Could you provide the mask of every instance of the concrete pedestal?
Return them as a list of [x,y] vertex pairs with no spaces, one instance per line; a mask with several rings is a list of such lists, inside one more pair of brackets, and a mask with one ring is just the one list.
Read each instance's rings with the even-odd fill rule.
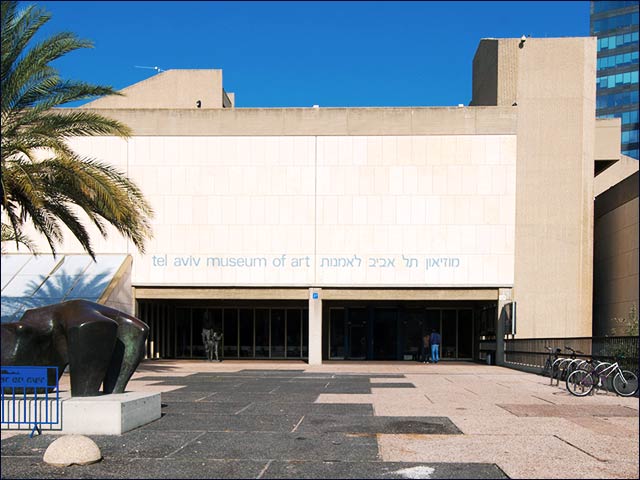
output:
[[[60,399],[58,416],[55,411],[55,401],[38,400],[37,405],[38,415],[36,416],[36,401],[16,399],[16,414],[15,418],[25,422],[20,425],[2,423],[2,430],[11,430],[16,429],[25,430],[30,428],[29,420],[36,418],[45,419],[44,409],[49,408],[49,419],[59,422],[42,426],[42,431],[54,431],[66,434],[99,435],[119,435],[160,418],[161,414],[161,400],[160,393],[136,392],[104,395],[93,397],[69,397]],[[13,401],[5,400],[5,412],[11,412],[13,407]]]
[[161,408],[160,393],[129,392],[131,393],[103,395],[105,396],[69,398],[62,403],[62,432],[66,434],[74,433],[87,435],[88,434],[119,435],[157,419],[161,417]]

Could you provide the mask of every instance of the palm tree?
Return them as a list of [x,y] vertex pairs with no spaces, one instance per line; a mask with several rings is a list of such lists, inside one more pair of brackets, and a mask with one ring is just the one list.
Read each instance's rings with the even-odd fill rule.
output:
[[27,51],[27,46],[37,32],[52,16],[45,11],[31,5],[19,11],[15,1],[1,1],[1,148],[2,241],[15,241],[35,253],[35,244],[24,232],[25,225],[32,224],[36,231],[45,237],[55,257],[57,245],[63,240],[63,226],[67,227],[86,251],[95,259],[88,232],[79,215],[82,211],[105,238],[107,234],[106,225],[110,224],[135,244],[139,251],[144,252],[144,243],[152,236],[150,222],[153,212],[139,188],[120,171],[99,160],[79,156],[67,144],[67,138],[81,136],[108,135],[126,138],[130,133],[129,128],[119,122],[85,110],[55,108],[66,103],[106,95],[119,94],[110,87],[96,86],[81,82],[62,80],[51,62],[76,49],[93,47],[89,41],[79,39],[72,33],[59,33],[38,43]]

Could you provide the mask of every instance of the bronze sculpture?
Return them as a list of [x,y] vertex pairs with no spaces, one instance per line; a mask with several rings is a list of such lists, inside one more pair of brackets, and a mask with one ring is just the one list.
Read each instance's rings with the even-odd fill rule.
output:
[[202,338],[207,358],[209,361],[213,361],[215,355],[215,360],[219,362],[219,343],[222,338],[222,334],[214,331],[214,329],[210,328],[203,328],[202,333]]
[[19,321],[1,325],[1,366],[57,366],[59,378],[68,364],[70,369],[71,395],[77,397],[98,396],[102,383],[104,393],[123,393],[128,382],[144,355],[145,343],[148,333],[148,326],[139,319],[115,309],[86,300],[73,300],[43,307],[27,310]]

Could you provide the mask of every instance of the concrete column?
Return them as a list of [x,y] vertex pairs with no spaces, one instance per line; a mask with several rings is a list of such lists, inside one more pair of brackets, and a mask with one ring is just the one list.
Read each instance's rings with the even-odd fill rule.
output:
[[308,340],[309,350],[309,355],[308,359],[309,365],[322,365],[322,296],[321,298],[322,289],[318,288],[309,288],[309,336]]
[[518,124],[517,129],[516,199],[514,294],[518,302],[518,338],[571,337],[592,336],[593,234],[593,201],[596,77],[596,37],[581,38],[547,38],[527,39],[521,49],[512,43],[509,48],[518,55],[517,94]]
[[526,338],[591,336],[593,267],[593,185],[594,173],[597,39],[593,37],[568,38],[483,39],[473,61],[473,105],[512,106],[517,115],[516,207],[515,224],[514,293],[518,300],[518,338]]
[[495,361],[496,365],[504,365],[504,347],[505,325],[505,317],[506,313],[504,310],[505,305],[506,305],[512,301],[512,288],[500,288],[498,291],[498,300],[496,332],[496,357]]

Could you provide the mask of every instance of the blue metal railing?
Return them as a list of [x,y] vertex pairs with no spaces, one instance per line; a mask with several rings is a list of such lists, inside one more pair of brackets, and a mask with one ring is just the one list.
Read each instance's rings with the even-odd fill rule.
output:
[[2,366],[0,388],[2,402],[1,407],[0,422],[3,429],[9,429],[12,425],[17,426],[16,430],[31,429],[30,438],[37,432],[41,434],[41,425],[58,425],[60,421],[60,403],[58,377],[58,367],[46,367],[26,366],[8,367]]

